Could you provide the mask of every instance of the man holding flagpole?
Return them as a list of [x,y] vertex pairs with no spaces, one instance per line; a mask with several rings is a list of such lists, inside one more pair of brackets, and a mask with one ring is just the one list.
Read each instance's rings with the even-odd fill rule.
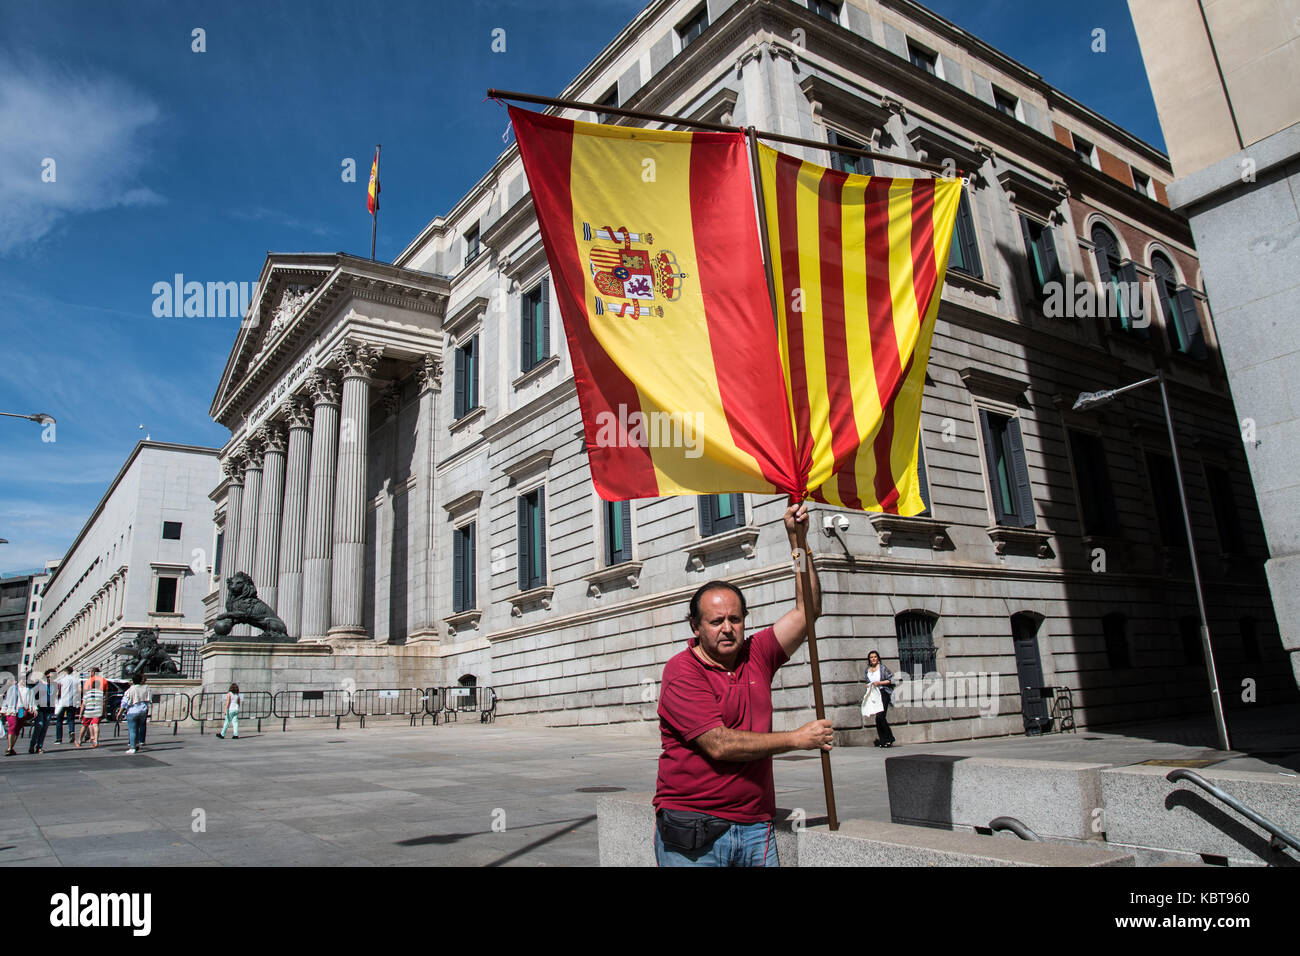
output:
[[[812,606],[808,609],[797,587],[794,608],[747,640],[744,635],[746,604],[742,591],[726,582],[714,581],[702,586],[691,599],[688,619],[694,638],[664,666],[659,705],[662,745],[656,795],[655,853],[659,866],[778,866],[773,827],[776,806],[771,756],[793,750],[831,750],[833,732],[830,720],[814,720],[791,732],[772,732],[771,684],[777,670],[790,659],[807,638],[809,620],[820,616],[820,588],[810,560]],[[797,545],[800,527],[808,523],[806,504],[789,505],[783,519],[792,549]]]

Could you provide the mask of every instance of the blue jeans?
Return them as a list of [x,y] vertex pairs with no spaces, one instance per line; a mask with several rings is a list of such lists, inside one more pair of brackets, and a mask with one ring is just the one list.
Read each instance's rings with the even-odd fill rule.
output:
[[774,867],[779,866],[774,830],[771,821],[751,824],[735,823],[705,850],[686,853],[670,849],[663,844],[656,825],[654,836],[654,847],[657,864],[661,867]]
[[53,715],[53,708],[38,708],[32,725],[31,738],[29,749],[29,753],[33,753],[39,749],[43,749],[44,740],[48,725]]
[[56,714],[54,719],[56,734],[56,744],[61,744],[63,740],[63,729],[65,721],[68,729],[69,743],[73,743],[76,739],[77,729],[77,707],[66,707],[60,712]]
[[238,709],[231,709],[226,714],[222,729],[219,735],[224,736],[227,730],[233,728],[233,736],[238,737],[239,727],[238,719],[239,715]]
[[143,744],[144,740],[144,729],[147,718],[146,713],[141,715],[133,716],[128,715],[126,719],[128,730],[128,749],[134,749]]

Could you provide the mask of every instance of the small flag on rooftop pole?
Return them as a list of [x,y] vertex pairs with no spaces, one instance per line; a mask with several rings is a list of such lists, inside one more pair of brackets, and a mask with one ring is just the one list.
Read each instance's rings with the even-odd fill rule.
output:
[[371,261],[375,260],[375,242],[377,230],[377,214],[379,206],[379,194],[380,190],[379,175],[379,168],[380,146],[377,145],[368,184],[367,207],[372,216],[372,232]]

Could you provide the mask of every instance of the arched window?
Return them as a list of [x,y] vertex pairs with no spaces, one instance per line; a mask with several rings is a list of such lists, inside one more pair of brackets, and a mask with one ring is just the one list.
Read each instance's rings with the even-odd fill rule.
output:
[[1171,351],[1187,354],[1197,358],[1205,358],[1205,347],[1195,300],[1189,288],[1179,288],[1176,271],[1168,258],[1158,252],[1152,255],[1152,266],[1167,338]]
[[1104,225],[1096,222],[1091,231],[1098,268],[1101,301],[1098,306],[1102,313],[1109,317],[1113,331],[1146,331],[1134,328],[1133,318],[1140,310],[1134,307],[1137,301],[1136,275],[1135,270],[1125,268],[1116,236]]

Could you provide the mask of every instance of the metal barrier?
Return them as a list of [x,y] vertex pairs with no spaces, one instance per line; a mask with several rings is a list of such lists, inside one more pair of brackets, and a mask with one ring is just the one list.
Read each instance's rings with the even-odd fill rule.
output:
[[443,709],[444,719],[457,719],[460,713],[478,713],[480,722],[486,723],[494,720],[498,696],[493,688],[486,686],[456,686],[443,689]]
[[[224,721],[226,715],[225,708],[226,691],[218,692],[202,692],[191,696],[189,704],[189,719],[200,721],[200,731],[202,735],[205,731],[205,724],[209,721]],[[239,718],[246,720],[257,719],[257,730],[261,731],[262,719],[273,717],[273,699],[271,693],[264,691],[247,691],[240,693]]]
[[149,722],[173,722],[173,737],[177,734],[179,722],[188,719],[190,711],[190,696],[181,692],[161,692],[153,695],[148,716]]
[[286,690],[276,693],[273,702],[273,712],[275,717],[282,719],[282,731],[287,730],[287,719],[292,718],[329,717],[333,716],[336,720],[336,729],[340,728],[341,718],[350,714],[351,693],[341,689],[307,690]]
[[366,716],[408,716],[410,726],[415,726],[416,717],[424,718],[426,705],[426,690],[419,688],[362,688],[353,692],[350,707],[352,713],[360,718],[360,726],[364,729]]
[[439,714],[442,706],[443,696],[441,689],[432,687],[424,689],[424,698],[425,714],[432,718],[434,724],[437,724]]

